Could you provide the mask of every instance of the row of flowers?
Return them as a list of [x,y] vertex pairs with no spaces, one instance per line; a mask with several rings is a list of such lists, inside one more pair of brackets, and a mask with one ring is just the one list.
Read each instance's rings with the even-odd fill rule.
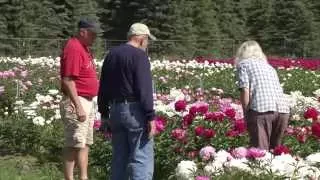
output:
[[191,160],[183,160],[176,166],[175,175],[178,180],[210,180],[212,177],[220,175],[233,169],[250,173],[253,175],[260,176],[268,174],[274,176],[283,177],[283,179],[305,179],[314,180],[320,178],[320,171],[319,167],[320,159],[320,153],[315,153],[308,156],[304,159],[290,154],[290,150],[286,146],[280,145],[270,152],[256,148],[250,148],[240,147],[230,150],[232,151],[221,150],[217,151],[211,146],[202,147],[198,154],[200,161],[198,162]]

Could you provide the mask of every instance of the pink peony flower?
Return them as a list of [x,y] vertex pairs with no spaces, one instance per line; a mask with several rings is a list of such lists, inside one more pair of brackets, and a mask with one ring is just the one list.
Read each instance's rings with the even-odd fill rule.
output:
[[209,104],[204,102],[197,102],[193,104],[192,104],[189,110],[189,113],[194,115],[198,113],[202,114],[206,114],[208,112],[209,108]]
[[311,132],[312,130],[312,135],[313,135],[318,138],[320,138],[320,123],[318,122],[314,123],[312,125]]
[[187,127],[192,124],[194,117],[194,115],[190,114],[188,114],[183,117],[183,121],[182,124],[183,122],[183,127]]
[[30,87],[31,86],[33,85],[31,81],[27,81],[26,80],[25,85]]
[[210,180],[210,177],[206,176],[198,176],[194,179],[197,180]]
[[227,130],[226,136],[229,137],[235,137],[239,135],[239,132],[236,130],[232,130],[232,129],[228,131]]
[[250,158],[257,158],[264,157],[266,153],[266,152],[265,150],[253,147],[251,148],[249,148],[247,152],[247,157]]
[[206,138],[209,138],[207,139],[214,137],[216,133],[213,129],[205,129],[204,132],[203,136]]
[[26,78],[28,75],[28,71],[26,69],[24,72],[23,70],[20,74],[20,75],[22,78]]
[[175,109],[176,111],[181,112],[186,110],[187,102],[184,100],[180,100],[176,102],[175,105]]
[[311,107],[307,109],[304,113],[304,118],[307,119],[317,120],[319,113],[316,108]]
[[213,158],[216,153],[215,148],[214,148],[211,146],[206,146],[204,147],[200,150],[199,155],[201,158],[201,159],[206,161],[212,158]]
[[247,157],[248,151],[245,147],[240,147],[236,148],[231,151],[231,154],[234,158],[238,158],[239,159]]
[[171,136],[175,139],[181,141],[183,141],[185,139],[186,135],[186,130],[185,130],[178,128],[173,130],[172,129]]
[[101,125],[102,125],[102,124],[101,120],[94,120],[93,128],[97,130],[99,130]]
[[197,126],[195,129],[195,132],[196,136],[203,136],[205,131],[205,128],[201,126]]
[[238,120],[234,121],[234,130],[237,130],[240,134],[245,132],[247,130],[246,123],[243,119]]
[[273,151],[273,154],[276,155],[289,154],[290,153],[290,149],[287,147],[283,145],[278,145],[280,146],[275,147]]
[[236,111],[232,108],[227,109],[224,113],[227,114],[225,115],[231,119],[234,119],[236,115]]
[[165,130],[166,122],[166,120],[162,117],[156,117],[155,122],[156,130],[156,134],[159,134]]

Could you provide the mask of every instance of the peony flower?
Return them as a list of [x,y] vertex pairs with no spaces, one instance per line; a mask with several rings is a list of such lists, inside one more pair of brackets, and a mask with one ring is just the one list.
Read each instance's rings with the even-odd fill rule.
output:
[[97,130],[99,130],[102,123],[101,120],[94,120],[93,128]]
[[229,137],[235,137],[239,135],[239,132],[236,130],[230,130],[226,132],[226,136]]
[[176,174],[175,174],[178,180],[193,180],[194,178],[193,174],[197,171],[197,167],[195,163],[196,162],[190,161],[181,161],[177,166],[175,170]]
[[314,123],[312,125],[312,134],[318,138],[320,138],[320,123],[318,122]]
[[304,113],[304,118],[307,119],[317,120],[319,113],[316,108],[311,107],[307,109]]
[[253,148],[249,148],[247,152],[247,157],[250,158],[260,158],[265,156],[266,152],[267,151],[258,148],[252,147]]
[[206,176],[198,176],[194,179],[197,180],[210,180],[210,177]]
[[171,136],[175,139],[176,139],[180,141],[184,140],[186,136],[186,130],[185,130],[178,128],[173,130],[172,129]]
[[223,113],[227,114],[225,115],[231,119],[234,119],[236,114],[236,112],[233,108],[229,108]]
[[211,146],[207,146],[203,147],[200,151],[199,154],[201,158],[201,159],[206,161],[214,157],[214,156],[216,152],[215,153],[215,148],[214,148]]
[[239,159],[247,157],[248,151],[245,147],[239,147],[237,148],[236,148],[231,151],[231,155],[235,158]]
[[234,129],[238,131],[240,134],[245,132],[247,130],[246,123],[243,119],[239,120],[234,121]]
[[195,129],[195,132],[196,136],[203,136],[204,134],[205,128],[201,126],[197,126]]
[[210,138],[214,137],[216,133],[213,129],[205,129],[203,135],[204,137],[209,139]]
[[290,154],[290,149],[287,147],[283,145],[278,145],[280,146],[275,147],[273,151],[274,156],[275,155]]
[[183,122],[182,122],[184,127],[186,127],[192,124],[194,117],[194,115],[190,114],[188,114],[183,117]]
[[156,130],[156,134],[159,134],[165,130],[166,122],[166,120],[162,117],[156,117],[155,122]]
[[28,74],[28,71],[26,69],[24,72],[23,70],[20,74],[20,75],[22,78],[26,78]]
[[181,112],[186,110],[187,102],[184,100],[180,100],[176,102],[175,105],[175,109],[176,111]]

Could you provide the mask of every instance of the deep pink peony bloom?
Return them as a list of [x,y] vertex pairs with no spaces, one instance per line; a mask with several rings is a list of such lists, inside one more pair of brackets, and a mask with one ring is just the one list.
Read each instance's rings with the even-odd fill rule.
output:
[[97,130],[99,130],[102,124],[101,120],[94,120],[93,128]]
[[320,123],[318,122],[314,123],[312,125],[311,132],[312,130],[312,135],[317,136],[315,137],[320,138]]
[[266,151],[261,149],[252,147],[253,148],[249,148],[247,152],[247,157],[250,158],[257,158],[264,157],[266,152]]
[[183,121],[182,124],[183,122],[183,127],[187,127],[192,124],[194,117],[194,115],[190,114],[188,114],[183,117]]
[[175,139],[181,141],[183,141],[186,137],[186,131],[182,129],[178,128],[173,130],[172,129],[171,136]]
[[197,126],[195,129],[195,132],[196,136],[203,136],[205,131],[205,128],[201,126]]
[[197,113],[197,107],[196,106],[192,106],[191,108],[190,106],[189,113],[189,114],[194,115],[198,114]]
[[206,114],[207,113],[209,108],[209,104],[204,102],[197,102],[193,104],[192,104],[189,110],[189,113],[194,115],[198,113],[202,114]]
[[194,179],[197,180],[210,180],[210,177],[206,176],[198,176]]
[[280,146],[275,147],[273,151],[274,156],[275,155],[288,154],[290,153],[290,149],[287,147],[283,145],[278,145]]
[[240,147],[236,148],[231,151],[231,154],[234,158],[238,158],[239,159],[247,157],[248,151],[245,147]]
[[311,107],[307,109],[304,113],[304,118],[308,119],[317,120],[319,113],[316,108]]
[[239,135],[239,132],[236,130],[230,129],[232,130],[227,131],[226,136],[229,137],[235,137]]
[[187,102],[184,100],[180,100],[176,102],[175,105],[175,109],[176,111],[181,112],[186,110]]
[[230,118],[230,119],[234,119],[236,114],[236,111],[232,108],[228,108],[225,112],[226,116]]
[[166,122],[165,118],[159,116],[155,118],[156,133],[157,134],[159,134],[164,131],[166,126]]
[[243,119],[238,120],[234,121],[234,130],[237,130],[240,134],[245,132],[247,130],[246,123]]
[[216,133],[213,129],[205,129],[204,132],[203,136],[206,138],[209,138],[207,139],[214,137]]

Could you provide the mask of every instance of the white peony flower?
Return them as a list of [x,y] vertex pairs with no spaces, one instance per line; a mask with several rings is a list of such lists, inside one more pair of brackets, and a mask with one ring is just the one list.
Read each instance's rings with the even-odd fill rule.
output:
[[197,170],[197,166],[196,166],[195,162],[191,161],[181,161],[178,165],[176,169],[176,176],[178,180],[193,180],[194,178],[194,174],[195,174]]

